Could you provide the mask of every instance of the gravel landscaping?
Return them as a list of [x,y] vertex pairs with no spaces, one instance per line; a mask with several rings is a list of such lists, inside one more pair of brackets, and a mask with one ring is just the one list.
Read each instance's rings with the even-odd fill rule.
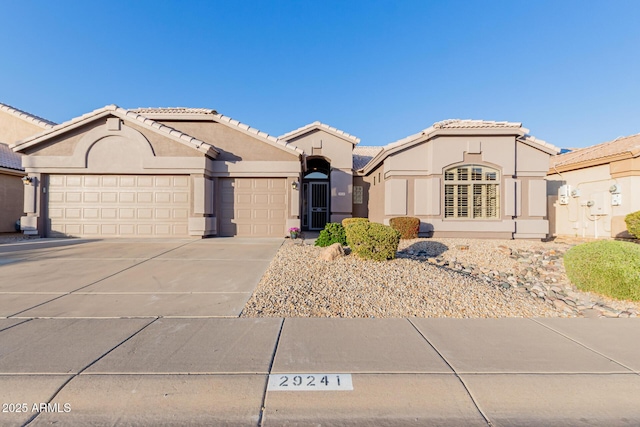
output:
[[416,239],[401,241],[397,259],[384,262],[364,261],[351,254],[329,262],[317,259],[323,249],[298,240],[285,241],[243,310],[242,317],[344,317],[348,318],[421,317],[481,318],[522,317],[636,317],[640,311],[639,303],[612,300],[588,293],[579,292],[567,281],[562,262],[562,254],[571,247],[572,242],[551,242],[508,240],[453,239]]

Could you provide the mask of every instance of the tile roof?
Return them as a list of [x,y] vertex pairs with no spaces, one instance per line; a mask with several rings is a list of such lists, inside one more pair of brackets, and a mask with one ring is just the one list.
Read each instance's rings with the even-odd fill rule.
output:
[[280,139],[292,139],[293,136],[297,136],[311,130],[316,129],[322,129],[328,132],[336,135],[351,141],[352,143],[356,144],[360,142],[359,138],[353,135],[347,133],[334,127],[332,127],[319,121],[314,122],[309,124],[301,127],[292,131],[286,133],[278,137]]
[[358,170],[362,168],[368,164],[383,148],[379,146],[354,146],[352,157],[353,157],[353,169]]
[[561,150],[553,145],[528,134],[529,130],[523,127],[521,123],[513,122],[499,121],[472,120],[470,119],[450,119],[434,123],[433,125],[417,133],[413,134],[384,146],[380,152],[369,162],[362,168],[370,169],[393,152],[401,149],[405,146],[409,146],[437,135],[441,130],[456,129],[514,129],[514,134],[519,135],[518,139],[527,144],[541,148],[547,152],[557,153]]
[[620,137],[610,141],[579,149],[552,157],[550,163],[551,168],[556,168],[561,167],[566,168],[576,164],[588,161],[597,161],[601,160],[600,164],[607,163],[609,158],[627,153],[632,157],[636,157],[640,155],[640,134],[630,135],[632,136]]
[[192,147],[201,151],[206,152],[211,149],[216,153],[218,153],[216,149],[210,144],[193,137],[175,129],[155,121],[135,112],[127,110],[112,104],[85,114],[58,125],[38,134],[13,144],[11,148],[20,150],[29,146],[44,137],[71,127],[87,120],[105,113],[112,113],[117,116],[125,117],[143,124],[182,142],[184,144]]
[[522,123],[502,121],[499,122],[495,121],[475,120],[467,119],[449,119],[434,123],[432,127],[435,129],[448,129],[471,128],[494,128],[498,127],[503,128],[522,128]]
[[21,155],[12,151],[8,145],[0,142],[0,168],[12,169],[15,170],[24,171],[21,160]]
[[44,129],[50,128],[56,125],[56,123],[40,117],[30,114],[26,112],[5,104],[0,103],[0,111],[4,111],[17,117],[41,127]]
[[148,114],[217,114],[216,110],[204,108],[173,107],[161,107],[157,108],[147,107],[143,108],[129,109],[129,111],[143,115]]
[[272,136],[267,133],[251,127],[243,123],[221,114],[214,114],[215,120],[226,125],[236,127],[241,130],[265,139],[270,142],[281,146],[298,154],[304,154],[304,151],[285,140]]
[[287,142],[270,135],[267,133],[251,127],[227,116],[220,114],[215,110],[212,109],[200,108],[170,107],[168,108],[141,108],[128,110],[135,113],[144,115],[147,114],[160,120],[160,115],[195,115],[209,115],[211,119],[230,127],[235,127],[244,132],[267,140],[269,143],[281,146],[281,147],[295,152],[301,155],[304,151]]

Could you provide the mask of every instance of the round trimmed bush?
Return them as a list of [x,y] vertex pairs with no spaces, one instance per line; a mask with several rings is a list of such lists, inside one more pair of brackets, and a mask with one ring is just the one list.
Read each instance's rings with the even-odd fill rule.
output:
[[640,245],[628,242],[608,240],[604,240],[581,244],[567,251],[564,256],[564,263],[568,277],[575,286],[584,291],[591,291],[618,299],[640,301]]
[[393,228],[401,233],[401,239],[414,239],[418,238],[420,223],[420,219],[415,217],[394,217],[389,219],[389,225]]
[[628,232],[636,238],[640,239],[640,210],[626,215],[625,220]]
[[351,218],[345,218],[342,220],[342,224],[345,228],[349,225],[360,222],[369,222],[369,218],[353,217]]
[[382,261],[395,258],[400,238],[400,233],[392,228],[378,223],[364,222],[356,222],[346,227],[347,242],[353,253],[361,258]]

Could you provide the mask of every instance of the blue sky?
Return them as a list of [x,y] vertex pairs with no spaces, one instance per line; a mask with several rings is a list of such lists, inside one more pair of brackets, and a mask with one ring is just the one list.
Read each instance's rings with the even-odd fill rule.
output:
[[521,121],[533,135],[561,147],[581,147],[640,132],[640,0],[566,1],[192,1],[4,1],[0,18],[0,101],[59,123],[111,103],[127,108],[183,106],[211,108],[276,136],[318,119],[361,138],[361,145],[384,145],[423,129],[438,121],[451,118]]

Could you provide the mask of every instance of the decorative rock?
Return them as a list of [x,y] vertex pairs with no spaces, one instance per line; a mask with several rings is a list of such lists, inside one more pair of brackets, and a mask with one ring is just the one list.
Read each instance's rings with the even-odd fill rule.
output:
[[344,256],[344,249],[340,243],[335,243],[323,249],[318,258],[327,261],[332,261],[340,257]]

